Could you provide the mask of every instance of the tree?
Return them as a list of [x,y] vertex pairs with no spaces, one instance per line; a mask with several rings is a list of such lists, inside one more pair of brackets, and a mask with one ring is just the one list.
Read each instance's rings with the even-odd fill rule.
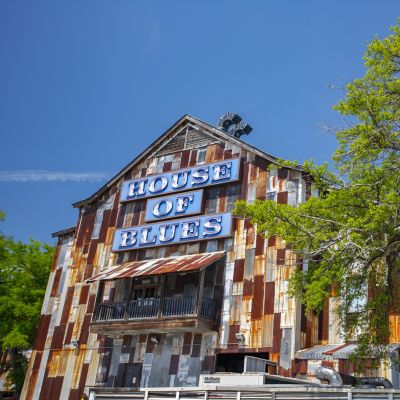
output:
[[[15,385],[15,389],[19,393],[22,387],[26,370],[27,361],[23,351],[31,348],[35,336],[35,332],[47,283],[49,273],[54,254],[54,247],[32,240],[26,245],[0,233],[0,344],[2,352],[7,352],[7,362],[2,367],[3,372],[7,372],[7,376],[10,385]],[[0,212],[0,218],[4,220],[4,213]]]
[[[333,171],[327,165],[317,166],[311,161],[305,162],[303,167],[314,183],[320,197],[313,197],[297,207],[276,204],[272,201],[258,201],[251,205],[238,201],[235,210],[236,214],[249,219],[262,234],[280,236],[290,244],[301,260],[308,262],[308,270],[299,265],[291,279],[290,288],[292,295],[300,293],[307,310],[320,311],[328,297],[334,293],[340,299],[337,311],[346,341],[356,334],[358,345],[354,358],[370,355],[379,361],[388,356],[388,341],[391,330],[388,314],[400,312],[400,81],[400,28],[398,24],[391,28],[391,32],[384,40],[376,37],[369,44],[364,58],[366,69],[365,75],[347,85],[345,97],[334,108],[347,119],[346,126],[336,131],[338,146],[333,156]],[[294,163],[281,162],[280,167]]]

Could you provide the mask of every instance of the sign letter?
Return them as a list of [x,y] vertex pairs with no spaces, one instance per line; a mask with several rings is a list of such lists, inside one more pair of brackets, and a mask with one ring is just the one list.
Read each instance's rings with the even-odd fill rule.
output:
[[219,217],[211,218],[206,222],[204,224],[204,229],[203,236],[211,236],[216,235],[222,230],[221,221],[222,223],[222,218],[220,215]]
[[183,196],[179,196],[177,199],[176,213],[184,213],[188,207],[190,202],[192,204],[194,197],[191,193],[191,195]]
[[[161,192],[166,188],[168,184],[168,180],[167,178],[163,176],[159,176],[152,180],[151,181],[149,185],[149,192],[152,193],[157,193]],[[159,181],[160,183],[157,188],[156,186]]]
[[160,201],[154,205],[153,210],[153,215],[157,216],[155,217],[160,217],[165,216],[170,213],[173,207],[173,205],[172,201],[168,200],[162,200]]
[[145,195],[145,185],[147,181],[148,180],[142,180],[138,181],[134,181],[129,184],[128,195],[128,197],[132,197]]

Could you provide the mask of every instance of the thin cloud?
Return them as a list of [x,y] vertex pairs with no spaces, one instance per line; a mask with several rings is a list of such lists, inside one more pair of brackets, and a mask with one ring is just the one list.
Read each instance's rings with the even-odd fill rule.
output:
[[58,171],[36,170],[23,170],[19,171],[0,171],[0,182],[65,182],[69,181],[76,182],[97,182],[102,181],[108,178],[108,174],[101,172],[70,172]]

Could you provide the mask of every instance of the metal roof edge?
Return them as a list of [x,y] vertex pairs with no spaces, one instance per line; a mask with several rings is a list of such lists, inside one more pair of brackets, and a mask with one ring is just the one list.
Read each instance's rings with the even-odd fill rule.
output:
[[65,228],[65,229],[54,232],[51,234],[52,238],[64,236],[75,231],[76,230],[76,226],[72,226],[72,227]]
[[[203,127],[214,134],[239,146],[273,163],[283,166],[279,161],[279,158],[276,157],[259,149],[258,148],[228,134],[210,124],[188,114],[185,114],[135,158],[115,175],[105,184],[92,195],[83,200],[72,203],[73,207],[78,208],[87,204],[93,201],[107,190],[137,163],[142,159],[158,144],[164,140],[166,136],[172,132],[181,124],[185,121],[185,120]],[[301,164],[297,167],[286,167],[295,170],[303,171]]]

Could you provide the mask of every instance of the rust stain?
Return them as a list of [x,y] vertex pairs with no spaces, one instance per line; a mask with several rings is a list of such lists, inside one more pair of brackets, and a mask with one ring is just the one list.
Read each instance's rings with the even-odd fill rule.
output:
[[277,202],[280,204],[287,204],[288,202],[288,192],[286,191],[282,192],[279,192],[277,195]]
[[29,365],[29,369],[31,372],[31,376],[30,374],[29,379],[27,387],[27,391],[25,396],[25,400],[31,400],[33,396],[33,392],[35,387],[38,375],[43,353],[37,351],[33,351]]
[[273,314],[274,310],[275,287],[275,282],[265,282],[265,287],[264,308],[264,314]]
[[[256,320],[262,318],[263,314],[264,292],[264,277],[263,275],[259,275],[254,277],[254,288],[252,305],[251,314],[251,318],[252,320]],[[260,332],[261,334],[261,328],[259,328]]]
[[234,263],[234,267],[233,282],[243,282],[244,270],[245,259],[236,259]]
[[51,319],[51,315],[41,315],[40,318],[35,341],[33,347],[34,350],[43,350],[45,345],[46,339],[48,332],[49,326]]

